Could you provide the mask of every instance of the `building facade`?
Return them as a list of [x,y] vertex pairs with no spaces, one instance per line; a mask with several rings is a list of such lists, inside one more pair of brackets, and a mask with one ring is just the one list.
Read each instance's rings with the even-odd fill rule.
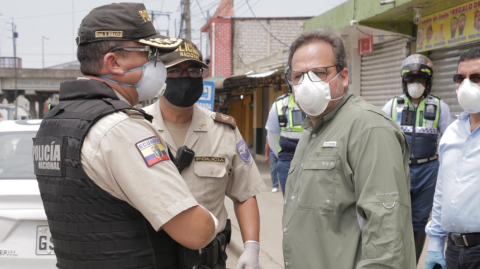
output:
[[[457,63],[460,54],[480,43],[480,5],[479,1],[459,0],[438,0],[434,1],[416,0],[397,0],[388,2],[380,1],[362,1],[350,0],[317,17],[313,18],[305,23],[305,30],[329,28],[341,35],[345,42],[349,55],[349,65],[352,74],[351,81],[351,87],[354,92],[373,104],[381,107],[391,98],[402,93],[400,71],[401,62],[408,56],[415,53],[420,53],[430,58],[435,65],[435,69],[431,93],[440,97],[450,106],[453,119],[462,111],[455,97],[455,87],[452,78],[456,71]],[[358,55],[362,39],[371,38],[373,51],[362,55]]]

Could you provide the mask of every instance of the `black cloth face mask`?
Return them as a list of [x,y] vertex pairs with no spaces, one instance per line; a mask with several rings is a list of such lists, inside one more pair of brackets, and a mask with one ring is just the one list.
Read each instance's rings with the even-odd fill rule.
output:
[[179,77],[181,78],[167,78],[166,81],[167,86],[163,96],[172,104],[179,107],[189,107],[194,105],[199,99],[203,93],[203,78]]

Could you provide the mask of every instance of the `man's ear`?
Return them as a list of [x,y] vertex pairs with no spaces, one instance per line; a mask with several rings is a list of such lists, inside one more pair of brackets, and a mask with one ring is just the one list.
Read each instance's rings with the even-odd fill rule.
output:
[[348,88],[349,84],[349,72],[348,68],[345,67],[341,72],[342,82],[343,87],[346,89]]
[[108,74],[112,74],[121,76],[124,74],[124,70],[120,68],[120,66],[118,63],[118,59],[120,56],[112,52],[109,52],[104,56],[102,69]]

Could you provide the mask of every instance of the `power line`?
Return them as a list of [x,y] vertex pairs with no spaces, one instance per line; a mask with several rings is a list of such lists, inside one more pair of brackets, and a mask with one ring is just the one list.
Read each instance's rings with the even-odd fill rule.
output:
[[358,25],[355,25],[355,29],[361,33],[368,36],[374,37],[378,37],[383,36],[381,37],[390,36],[395,36],[407,38],[413,40],[414,38],[410,36],[391,34],[385,34],[387,35],[379,34],[375,35],[371,34],[369,34],[363,31],[356,26]]
[[[206,10],[210,10],[222,1],[221,0],[211,3],[205,7],[203,8]],[[198,15],[201,13],[196,13],[196,15]]]
[[[249,8],[247,7],[244,12],[239,15],[238,17],[242,16],[251,10],[247,9]],[[258,1],[253,4],[252,3],[252,8],[256,6],[261,0],[258,0]],[[246,2],[244,2],[244,4],[240,7],[238,8],[244,7],[242,6],[246,6]]]
[[162,0],[161,5],[160,11],[163,11],[164,0]]
[[[62,56],[68,56],[75,55],[75,52],[74,54],[70,53],[45,53],[45,55],[57,56],[61,57],[60,56],[64,57]],[[27,55],[40,55],[43,53],[20,53],[18,54]]]
[[207,18],[204,13],[202,7],[200,5],[198,0],[196,0],[196,2],[198,6],[199,7],[202,14],[205,19],[206,21],[207,19]]
[[257,19],[258,23],[262,26],[267,33],[276,40],[287,47],[291,47],[276,37],[261,23],[257,18],[251,6],[250,5],[249,0],[246,0],[246,2],[249,8],[255,19]]
[[74,13],[87,12],[92,11],[90,10],[79,10],[81,11],[69,12],[58,13],[50,14],[38,15],[32,16],[20,17],[16,17],[15,20],[29,19],[32,18],[45,17],[49,17],[65,15],[70,15]]

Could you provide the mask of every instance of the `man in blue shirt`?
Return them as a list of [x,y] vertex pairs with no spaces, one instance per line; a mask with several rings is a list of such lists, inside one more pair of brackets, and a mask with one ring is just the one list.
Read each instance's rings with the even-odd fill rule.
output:
[[[432,269],[439,263],[443,268],[454,269],[480,269],[480,197],[478,193],[480,189],[480,101],[480,48],[477,47],[461,55],[459,61],[457,73],[454,77],[457,91],[457,98],[464,111],[455,122],[451,124],[442,137],[439,148],[440,164],[433,206],[432,217],[426,228],[426,232],[430,238],[425,269]],[[445,238],[448,238],[447,249],[444,256]]]

